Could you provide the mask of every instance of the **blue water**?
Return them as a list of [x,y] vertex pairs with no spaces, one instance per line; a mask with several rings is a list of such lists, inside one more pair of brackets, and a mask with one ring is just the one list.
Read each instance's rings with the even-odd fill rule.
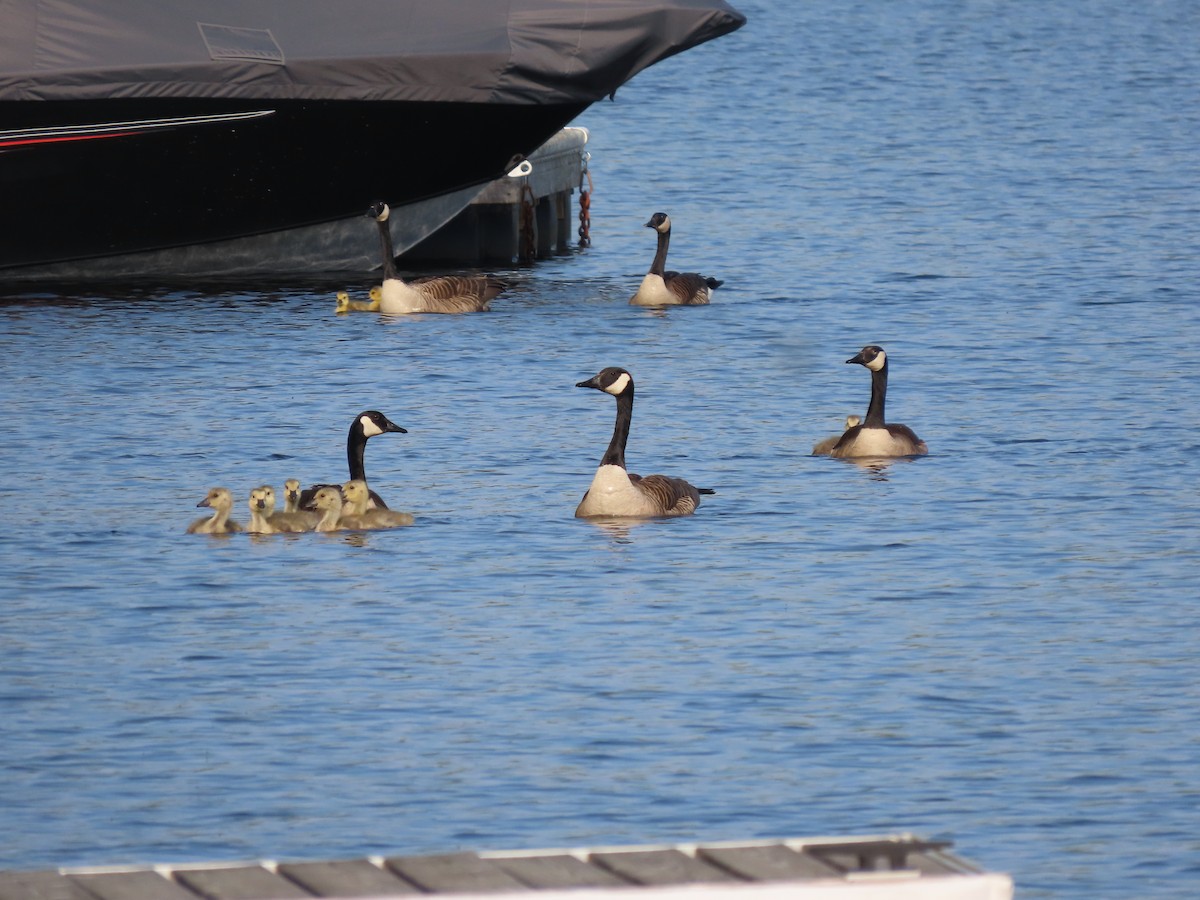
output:
[[[1200,7],[1187,2],[1033,4],[922,2],[773,4],[748,0],[744,30],[660,64],[587,113],[594,182],[592,248],[507,273],[514,286],[489,315],[397,319],[332,315],[334,289],[365,291],[371,277],[245,284],[8,287],[0,301],[0,454],[7,472],[0,489],[0,864],[7,867],[273,858],[910,831],[953,840],[959,853],[1014,877],[1022,898],[1192,897],[1200,885],[1200,611],[1200,495],[1195,486],[1200,360]],[[354,413],[374,406],[409,430],[370,442],[367,472],[391,505],[417,514],[415,528],[360,536],[198,537],[182,533],[210,485],[245,493],[258,483],[342,478],[344,434]],[[607,364],[629,367],[639,388],[628,458],[633,469],[679,475],[718,490],[692,518],[608,530],[572,517],[612,429],[611,398],[572,387]],[[929,442],[929,457],[876,471],[806,453],[867,402],[868,373],[842,363],[870,341],[886,346],[892,363],[889,414]],[[712,306],[656,314],[625,305],[654,252],[646,218],[662,208],[676,223],[670,264],[726,279]]]

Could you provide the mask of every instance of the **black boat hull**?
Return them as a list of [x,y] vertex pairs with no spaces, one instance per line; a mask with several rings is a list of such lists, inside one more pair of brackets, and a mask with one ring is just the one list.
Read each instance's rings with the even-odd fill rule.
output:
[[370,203],[380,198],[397,207],[449,194],[499,178],[584,110],[587,103],[528,105],[348,101],[267,101],[196,99],[0,102],[0,189],[6,226],[0,245],[0,271],[136,253],[284,232],[362,215]]

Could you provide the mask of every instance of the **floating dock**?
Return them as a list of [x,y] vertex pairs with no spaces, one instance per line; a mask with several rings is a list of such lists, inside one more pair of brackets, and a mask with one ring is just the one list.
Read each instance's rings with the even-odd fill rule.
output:
[[[507,176],[489,183],[458,215],[400,256],[401,263],[498,263],[527,262],[566,251],[587,233],[587,202],[582,195],[588,193],[588,131],[580,127],[564,127]],[[580,215],[572,205],[572,195],[579,189],[584,205]]]
[[949,842],[924,840],[907,834],[881,837],[827,838],[562,850],[474,852],[289,863],[269,861],[118,868],[70,868],[36,871],[0,871],[0,900],[303,900],[307,898],[400,897],[434,894],[463,899],[505,892],[537,894],[527,900],[1011,900],[1014,890],[1009,876],[987,872],[949,851]]

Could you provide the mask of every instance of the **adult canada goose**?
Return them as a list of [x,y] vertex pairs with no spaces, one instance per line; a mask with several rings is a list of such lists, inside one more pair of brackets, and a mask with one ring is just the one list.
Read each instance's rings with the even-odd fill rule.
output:
[[368,209],[367,215],[375,219],[379,230],[382,250],[383,278],[380,311],[386,314],[430,313],[460,313],[486,311],[490,303],[504,288],[503,283],[488,276],[439,276],[416,279],[407,283],[399,278],[394,261],[394,252],[388,221],[391,208],[385,203],[377,202]]
[[242,526],[230,518],[233,504],[232,495],[228,488],[220,487],[211,488],[203,499],[196,506],[210,508],[214,511],[211,516],[198,518],[187,527],[187,534],[224,534],[244,531]]
[[340,315],[353,311],[380,311],[382,292],[380,287],[376,286],[371,288],[368,294],[370,301],[357,301],[351,300],[347,292],[341,291],[336,294],[336,301],[335,312]]
[[344,502],[340,522],[342,527],[354,530],[382,529],[412,525],[415,519],[411,514],[392,510],[368,507],[369,498],[366,482],[359,480],[350,480],[341,487]]
[[[812,451],[812,455],[817,456],[829,456],[833,448],[841,438],[843,434],[837,434],[826,438],[814,444]],[[857,415],[847,415],[845,422],[845,430],[855,427],[861,423],[861,418]]]
[[656,212],[645,225],[657,231],[657,251],[651,266],[630,303],[641,306],[686,305],[701,305],[710,303],[713,291],[724,282],[695,273],[682,273],[664,270],[666,262],[671,230],[671,220],[666,213]]
[[[364,464],[365,446],[369,438],[386,433],[407,433],[405,429],[390,421],[383,413],[376,410],[369,410],[361,413],[355,418],[350,427],[347,439],[347,456],[350,479],[366,480]],[[306,509],[318,490],[324,487],[338,487],[338,485],[321,483],[311,486],[300,495],[299,506]],[[372,507],[387,508],[387,505],[377,493],[371,490],[370,494]]]
[[700,493],[714,493],[707,489],[699,490],[683,479],[661,475],[640,476],[626,472],[625,451],[630,427],[634,397],[634,384],[631,374],[623,368],[607,367],[593,377],[576,385],[582,388],[594,388],[616,397],[617,412],[613,435],[590,486],[577,508],[576,517],[606,516],[611,517],[642,517],[679,516],[692,514],[700,502]]
[[888,365],[886,352],[878,345],[867,345],[856,356],[844,362],[864,365],[871,373],[871,397],[865,420],[859,425],[849,428],[839,439],[831,451],[831,456],[839,458],[862,457],[880,458],[922,455],[927,454],[927,445],[906,425],[885,423],[885,411]]

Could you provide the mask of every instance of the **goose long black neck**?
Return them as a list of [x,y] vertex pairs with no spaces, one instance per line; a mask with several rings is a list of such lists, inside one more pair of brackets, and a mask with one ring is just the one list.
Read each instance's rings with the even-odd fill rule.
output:
[[609,445],[602,460],[600,465],[615,465],[625,469],[625,451],[631,423],[634,395],[632,383],[625,391],[616,397],[617,411],[613,435]]
[[382,268],[384,280],[399,278],[397,272],[394,261],[395,257],[393,244],[390,232],[390,221],[381,221],[376,219],[380,235],[382,251]]
[[880,369],[871,371],[871,397],[863,427],[876,428],[885,426],[885,409],[887,382],[887,373],[888,367],[886,360]]
[[349,431],[347,442],[347,457],[350,480],[361,480],[366,481],[364,462],[365,450],[367,439],[364,434],[360,423],[356,421]]
[[665,272],[665,267],[670,237],[670,230],[665,231],[661,231],[657,233],[657,251],[650,269],[649,273],[662,277]]

